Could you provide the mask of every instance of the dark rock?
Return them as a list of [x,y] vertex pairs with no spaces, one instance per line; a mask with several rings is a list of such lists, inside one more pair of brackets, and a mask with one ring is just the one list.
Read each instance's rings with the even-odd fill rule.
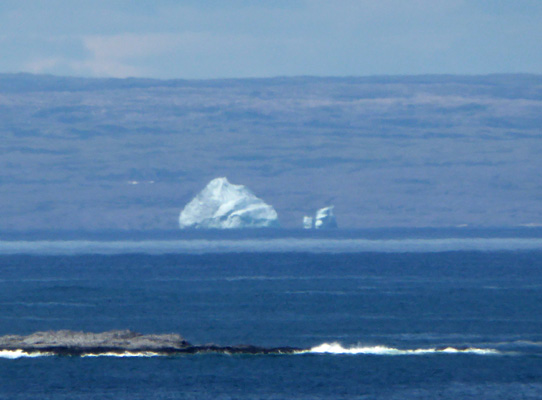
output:
[[58,331],[37,332],[27,336],[10,335],[0,337],[0,348],[5,350],[24,349],[31,349],[34,351],[50,351],[55,352],[57,348],[59,351],[76,350],[87,351],[100,348],[111,350],[130,351],[151,351],[160,350],[166,348],[181,349],[191,345],[181,336],[177,334],[158,334],[144,335],[127,330],[117,331],[112,331],[100,333],[80,332],[65,330]]
[[45,353],[63,356],[73,356],[109,354],[140,353],[149,352],[164,355],[208,353],[239,354],[290,354],[304,349],[292,347],[276,347],[270,348],[248,345],[219,346],[215,344],[193,345],[188,342],[179,334],[153,334],[145,335],[127,330],[96,333],[62,330],[58,331],[37,332],[26,336],[8,335],[0,337],[0,350],[21,350],[28,353]]

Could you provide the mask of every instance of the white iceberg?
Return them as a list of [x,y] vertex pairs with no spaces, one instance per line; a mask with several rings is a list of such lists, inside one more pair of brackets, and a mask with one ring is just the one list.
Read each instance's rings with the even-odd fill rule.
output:
[[318,210],[316,213],[314,224],[315,229],[320,229],[337,228],[337,223],[333,212],[334,206],[330,206]]
[[304,216],[303,219],[303,228],[306,229],[312,229],[314,228],[313,217],[309,216]]
[[278,215],[274,208],[255,196],[249,189],[242,185],[236,185],[229,183],[226,177],[214,179],[191,201],[187,204],[180,214],[179,225],[181,229],[190,228],[217,229],[247,228],[278,227]]
[[317,210],[315,217],[307,216],[303,216],[303,229],[322,229],[337,228],[337,223],[335,217],[333,213],[334,206],[330,206]]

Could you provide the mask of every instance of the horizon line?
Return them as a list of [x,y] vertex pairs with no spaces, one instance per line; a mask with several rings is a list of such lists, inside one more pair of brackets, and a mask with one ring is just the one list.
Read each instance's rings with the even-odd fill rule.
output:
[[183,77],[160,78],[147,76],[129,76],[125,77],[107,76],[100,76],[66,75],[47,73],[36,73],[25,71],[20,71],[16,72],[0,72],[0,77],[9,76],[27,76],[34,77],[91,80],[99,81],[102,80],[112,80],[123,81],[138,80],[164,82],[181,81],[193,82],[249,80],[255,81],[260,80],[306,79],[335,79],[339,80],[348,79],[375,79],[390,78],[394,79],[407,78],[433,78],[446,77],[469,78],[478,78],[505,77],[509,76],[522,77],[537,77],[542,78],[542,73],[526,72],[499,72],[477,73],[430,73],[408,74],[388,74],[344,75],[313,75],[309,74],[293,75],[246,76],[232,77],[183,78]]

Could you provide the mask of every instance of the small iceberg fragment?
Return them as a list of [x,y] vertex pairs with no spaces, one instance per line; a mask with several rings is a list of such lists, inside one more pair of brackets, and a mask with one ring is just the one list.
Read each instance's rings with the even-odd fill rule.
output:
[[214,179],[191,201],[187,204],[180,214],[179,219],[179,225],[181,229],[191,228],[204,229],[260,228],[265,227],[278,227],[278,215],[274,208],[257,197],[245,186],[231,184],[226,177]]
[[313,217],[309,216],[304,216],[303,219],[303,228],[306,229],[313,229],[314,227]]
[[330,206],[321,209],[317,211],[314,224],[315,229],[320,229],[337,228],[337,223],[333,212],[334,206]]
[[326,229],[337,228],[337,224],[336,219],[333,212],[334,206],[330,206],[318,210],[314,218],[309,216],[304,216],[303,221],[303,229]]

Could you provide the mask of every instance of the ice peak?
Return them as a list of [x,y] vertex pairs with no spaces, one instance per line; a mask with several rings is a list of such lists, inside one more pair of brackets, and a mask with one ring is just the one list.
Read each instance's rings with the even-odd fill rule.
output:
[[220,177],[212,180],[208,183],[207,187],[210,188],[215,188],[219,190],[226,186],[233,186],[228,180],[226,177]]
[[334,228],[338,227],[336,221],[333,211],[334,207],[333,205],[318,210],[315,217],[315,221],[314,225],[316,229]]
[[265,203],[244,186],[231,184],[225,176],[211,180],[207,185],[182,211],[179,218],[180,228],[216,228],[221,229],[251,227],[269,227],[278,226],[277,214],[273,207]]

